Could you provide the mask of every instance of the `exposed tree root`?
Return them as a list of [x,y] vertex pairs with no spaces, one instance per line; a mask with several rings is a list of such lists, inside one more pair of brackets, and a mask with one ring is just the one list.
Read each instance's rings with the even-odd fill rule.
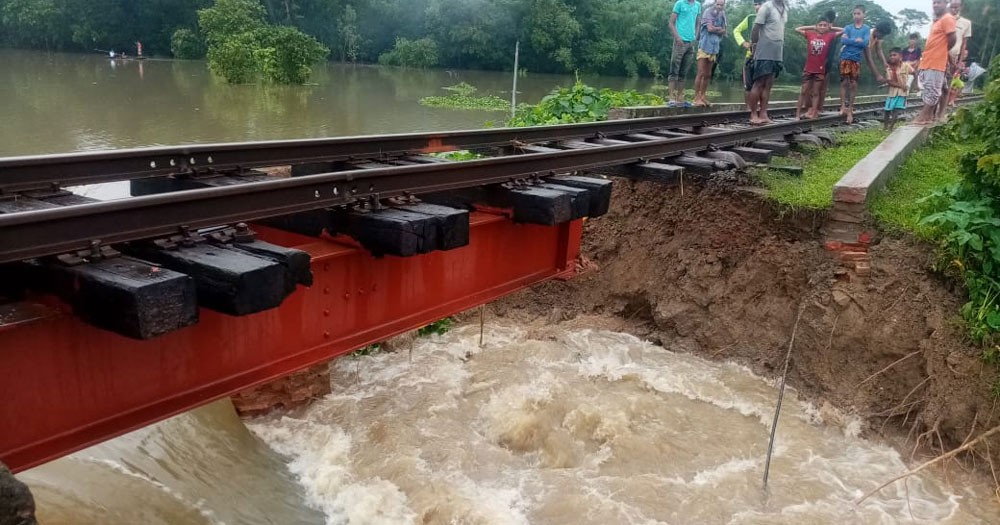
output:
[[[859,387],[883,373],[887,371],[897,364],[900,363],[909,358],[922,352],[921,350],[917,350],[897,360],[878,371],[868,377],[856,386]],[[831,338],[832,341],[832,335]]]
[[[985,442],[992,435],[1000,433],[1000,424],[988,430],[981,434],[976,438],[946,453],[940,455],[932,459],[905,473],[893,478],[882,484],[866,494],[855,503],[860,504],[886,487],[902,479],[906,479],[931,466],[956,456],[961,453],[969,450],[981,442]],[[935,424],[932,430],[937,431],[938,424]]]

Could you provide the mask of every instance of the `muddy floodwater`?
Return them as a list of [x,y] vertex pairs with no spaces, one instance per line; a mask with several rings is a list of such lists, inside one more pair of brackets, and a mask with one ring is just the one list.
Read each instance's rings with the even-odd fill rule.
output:
[[479,347],[479,326],[463,326],[447,334],[417,340],[412,350],[334,361],[333,393],[306,409],[263,417],[241,424],[225,401],[203,408],[24,473],[39,502],[42,523],[251,524],[275,523],[338,524],[792,524],[995,523],[1000,511],[988,486],[962,477],[959,469],[932,472],[895,484],[857,506],[856,500],[879,484],[907,470],[907,464],[894,449],[858,437],[860,421],[786,397],[778,431],[768,495],[759,488],[776,391],[773,383],[736,364],[718,363],[655,346],[628,335],[606,331],[487,326],[484,348]]
[[[11,156],[161,145],[320,137],[403,132],[481,128],[487,121],[504,122],[505,112],[455,110],[421,106],[418,101],[425,96],[450,94],[441,88],[465,82],[478,87],[478,95],[496,95],[509,100],[512,81],[510,73],[435,69],[417,70],[361,65],[319,64],[308,86],[228,85],[211,75],[203,61],[153,60],[112,61],[101,55],[50,53],[0,49],[0,156]],[[556,86],[569,86],[576,80],[571,75],[529,74],[518,80],[518,102],[535,103]],[[657,82],[651,79],[585,76],[581,78],[592,86],[647,91]],[[742,101],[743,94],[737,83],[713,83],[717,101]],[[777,86],[774,100],[789,100],[798,95],[797,86]]]

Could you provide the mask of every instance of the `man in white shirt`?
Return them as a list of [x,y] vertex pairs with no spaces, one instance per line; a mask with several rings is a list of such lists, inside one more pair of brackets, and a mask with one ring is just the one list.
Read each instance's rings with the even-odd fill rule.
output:
[[963,5],[961,0],[952,0],[950,4],[950,10],[956,20],[956,44],[949,49],[948,68],[946,71],[945,82],[942,92],[942,99],[939,103],[938,112],[938,119],[943,118],[948,104],[950,85],[953,77],[958,71],[958,66],[963,56],[963,52],[967,49],[968,42],[972,35],[972,22],[968,19],[961,15]]

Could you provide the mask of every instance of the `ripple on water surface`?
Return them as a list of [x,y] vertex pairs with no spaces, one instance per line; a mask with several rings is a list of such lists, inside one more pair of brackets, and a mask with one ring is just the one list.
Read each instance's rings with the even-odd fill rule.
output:
[[907,468],[895,450],[856,437],[857,423],[843,428],[824,425],[810,406],[792,399],[783,408],[771,474],[770,494],[765,502],[759,488],[769,426],[776,395],[773,385],[738,365],[714,363],[689,355],[673,353],[624,334],[595,331],[551,332],[535,338],[518,328],[490,327],[485,348],[478,348],[478,327],[463,327],[442,337],[420,340],[413,351],[343,359],[334,363],[334,393],[293,416],[270,416],[249,423],[252,431],[288,459],[291,472],[302,482],[307,503],[325,513],[328,523],[448,523],[479,524],[648,523],[815,524],[923,522],[964,524],[989,522],[999,514],[988,490],[956,489],[931,476],[915,477],[891,487],[857,507],[854,500]]

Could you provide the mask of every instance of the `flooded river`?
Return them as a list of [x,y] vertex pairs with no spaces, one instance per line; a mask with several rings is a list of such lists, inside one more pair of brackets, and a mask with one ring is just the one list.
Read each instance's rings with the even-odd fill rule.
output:
[[[496,95],[509,100],[512,79],[509,73],[453,70],[418,70],[359,65],[325,64],[318,66],[309,86],[232,86],[212,77],[203,61],[156,60],[115,62],[100,55],[49,53],[0,49],[0,156],[8,156],[161,145],[336,136],[401,132],[480,128],[488,121],[503,122],[505,112],[471,111],[424,107],[417,102],[425,96],[450,94],[441,88],[463,82],[477,86],[481,95]],[[518,80],[519,102],[537,102],[554,87],[572,85],[573,76],[530,74]],[[654,80],[583,76],[584,81],[596,87],[649,91]],[[717,100],[741,101],[743,95],[738,86],[719,83],[711,88],[721,92]],[[785,100],[797,96],[797,85],[775,93],[774,98]]]
[[854,502],[877,485],[907,469],[895,450],[857,437],[858,422],[838,417],[839,424],[827,424],[811,405],[786,397],[777,437],[769,495],[761,493],[760,482],[776,389],[741,366],[707,361],[654,346],[627,335],[609,332],[550,329],[530,333],[515,327],[487,326],[485,348],[478,347],[479,326],[465,326],[445,335],[418,340],[412,351],[337,360],[333,365],[333,393],[305,410],[251,420],[244,428],[226,403],[209,406],[22,474],[35,491],[43,523],[162,524],[274,523],[335,524],[790,524],[995,523],[1000,511],[987,487],[963,482],[954,468],[948,483],[933,472],[893,486],[858,506]]

